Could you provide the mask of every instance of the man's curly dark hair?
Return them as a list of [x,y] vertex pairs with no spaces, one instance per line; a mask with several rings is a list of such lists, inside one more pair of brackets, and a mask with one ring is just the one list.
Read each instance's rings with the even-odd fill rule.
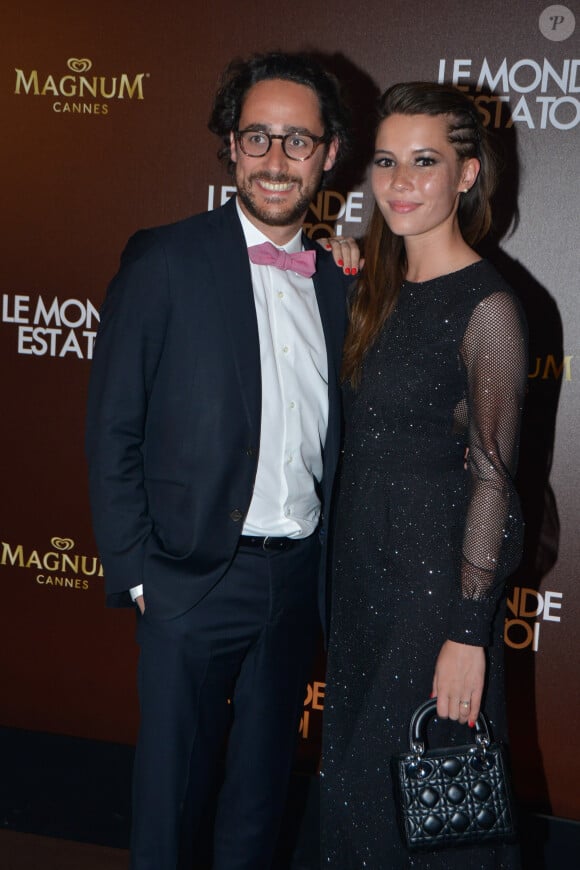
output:
[[271,52],[251,55],[248,59],[234,59],[223,72],[219,89],[215,98],[208,126],[211,131],[221,137],[222,145],[217,156],[227,165],[229,173],[234,175],[235,165],[230,156],[230,133],[237,130],[245,98],[251,87],[260,81],[276,79],[291,81],[311,88],[317,95],[324,128],[324,138],[329,142],[336,137],[338,144],[338,154],[333,171],[349,149],[350,139],[350,117],[348,109],[341,96],[339,80],[325,69],[313,55],[302,53]]

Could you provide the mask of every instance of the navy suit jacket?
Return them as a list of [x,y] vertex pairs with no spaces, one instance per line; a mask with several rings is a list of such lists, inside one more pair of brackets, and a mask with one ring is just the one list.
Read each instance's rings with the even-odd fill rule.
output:
[[[148,610],[164,619],[187,611],[219,581],[233,558],[252,495],[260,444],[261,384],[258,330],[246,244],[233,199],[221,208],[167,226],[141,231],[131,238],[123,254],[120,269],[110,285],[102,309],[90,379],[86,440],[94,531],[104,569],[108,604],[130,604],[128,589],[142,583]],[[317,246],[317,271],[313,279],[326,342],[329,378],[329,417],[321,492],[323,511],[322,542],[339,452],[340,432],[340,395],[338,376],[346,323],[346,280],[329,255]],[[320,613],[325,614],[325,545],[320,574]],[[306,248],[315,244],[304,238]]]

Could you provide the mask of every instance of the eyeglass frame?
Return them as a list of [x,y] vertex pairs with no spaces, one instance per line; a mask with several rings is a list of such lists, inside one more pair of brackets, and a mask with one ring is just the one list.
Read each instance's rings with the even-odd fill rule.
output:
[[[273,139],[281,140],[282,149],[286,157],[291,160],[298,162],[304,162],[312,157],[320,145],[328,142],[327,136],[318,136],[309,132],[305,133],[295,130],[285,134],[271,134],[265,130],[250,127],[243,130],[238,130],[234,131],[234,136],[241,149],[245,156],[256,159],[266,156],[271,149]],[[286,150],[286,141],[288,138],[297,135],[305,136],[313,141],[314,146],[310,154],[304,158],[290,156]],[[264,153],[259,155],[248,154],[244,149],[241,138],[243,134],[253,132],[262,134],[268,138],[268,146]]]

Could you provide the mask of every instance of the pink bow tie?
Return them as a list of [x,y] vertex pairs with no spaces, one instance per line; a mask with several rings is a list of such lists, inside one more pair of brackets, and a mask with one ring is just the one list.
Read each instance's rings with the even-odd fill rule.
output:
[[295,253],[288,253],[277,248],[269,242],[265,242],[261,244],[249,247],[248,250],[250,261],[258,265],[270,265],[283,270],[291,270],[305,277],[311,277],[315,272],[316,252],[311,250]]

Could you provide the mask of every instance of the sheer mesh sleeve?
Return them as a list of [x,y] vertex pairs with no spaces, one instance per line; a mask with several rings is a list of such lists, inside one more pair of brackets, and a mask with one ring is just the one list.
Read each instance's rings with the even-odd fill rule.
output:
[[525,322],[517,301],[509,292],[494,292],[481,301],[471,315],[461,346],[461,355],[467,374],[467,397],[469,465],[471,489],[463,536],[460,576],[461,595],[452,611],[450,639],[465,643],[485,645],[489,642],[490,628],[505,579],[516,568],[521,556],[523,524],[513,480],[517,464],[520,419],[527,375],[527,347]]

